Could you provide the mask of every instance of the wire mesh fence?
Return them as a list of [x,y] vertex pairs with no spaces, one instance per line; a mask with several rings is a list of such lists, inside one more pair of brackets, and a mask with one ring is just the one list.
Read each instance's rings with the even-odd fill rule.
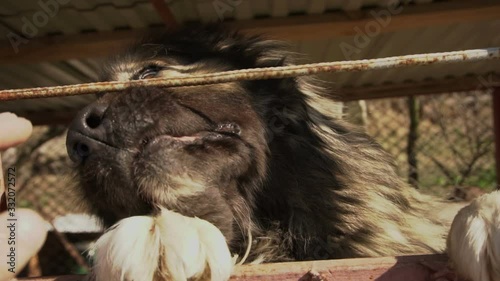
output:
[[[493,125],[491,93],[487,91],[475,91],[466,93],[456,93],[408,98],[397,98],[352,102],[347,104],[346,118],[363,125],[368,133],[374,137],[395,159],[399,174],[420,189],[445,197],[450,191],[450,186],[467,186],[487,190],[495,188],[495,170]],[[22,146],[6,151],[3,155],[3,164],[5,168],[15,166],[17,171],[18,207],[33,208],[54,225],[58,232],[51,232],[44,247],[37,257],[33,259],[24,271],[24,275],[55,275],[73,273],[85,273],[88,269],[85,250],[100,233],[102,229],[94,219],[86,215],[88,210],[76,192],[72,175],[73,166],[66,153],[65,142],[65,128],[58,126],[36,127],[32,138]]]
[[[365,109],[361,108],[361,114],[352,114],[347,116],[355,121],[363,123],[367,132],[371,135],[395,158],[400,176],[407,177],[409,182],[421,189],[442,195],[450,191],[450,186],[465,187],[477,187],[486,191],[495,188],[496,182],[494,148],[493,111],[491,93],[487,91],[474,91],[463,93],[455,93],[415,97],[372,100],[366,101]],[[358,115],[366,115],[360,119]]]

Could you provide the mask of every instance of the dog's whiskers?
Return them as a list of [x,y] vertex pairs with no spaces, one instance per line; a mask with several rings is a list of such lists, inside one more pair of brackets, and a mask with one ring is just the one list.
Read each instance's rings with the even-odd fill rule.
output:
[[241,260],[237,263],[237,265],[241,265],[245,262],[249,255],[251,250],[253,240],[252,235],[250,228],[248,228],[247,231],[248,239],[247,248],[245,253]]

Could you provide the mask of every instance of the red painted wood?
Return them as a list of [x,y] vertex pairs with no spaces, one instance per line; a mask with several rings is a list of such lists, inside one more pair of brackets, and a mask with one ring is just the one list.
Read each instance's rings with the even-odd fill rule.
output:
[[[407,256],[393,257],[329,260],[302,262],[279,263],[255,265],[246,265],[235,268],[231,281],[255,281],[259,280],[302,281],[333,281],[369,281],[373,280],[382,281],[425,281],[432,280],[431,275],[437,270],[446,268],[447,258],[445,255],[422,255],[420,256]],[[74,275],[68,276],[19,279],[19,280],[42,281],[83,281],[83,276]],[[431,266],[434,270],[430,270]]]

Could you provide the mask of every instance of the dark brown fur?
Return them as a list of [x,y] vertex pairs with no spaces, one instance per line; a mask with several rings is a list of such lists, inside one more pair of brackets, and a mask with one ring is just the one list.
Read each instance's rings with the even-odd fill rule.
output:
[[[94,113],[95,128],[90,131],[82,129],[81,123],[90,120],[79,116],[70,129],[67,148],[76,161],[81,161],[79,173],[83,194],[108,226],[127,216],[153,213],[159,205],[189,216],[198,216],[211,222],[222,230],[232,251],[242,255],[247,245],[247,232],[251,231],[253,238],[251,257],[260,261],[273,261],[380,256],[443,251],[445,228],[430,219],[434,210],[430,198],[422,196],[397,176],[392,158],[373,140],[359,129],[332,117],[331,111],[336,105],[324,96],[323,88],[316,86],[307,77],[171,88],[143,88],[115,93],[102,93],[97,102],[84,111]],[[293,56],[278,43],[254,37],[246,37],[214,27],[186,28],[136,46],[123,55],[116,56],[103,70],[102,80],[140,79],[148,69],[160,67],[164,70],[152,75],[165,77],[246,68],[277,66],[293,64]],[[194,143],[162,136],[192,136],[201,131],[217,132],[204,139],[196,139]],[[81,140],[91,146],[90,155],[78,150]],[[173,71],[165,68],[178,65],[191,67]]]

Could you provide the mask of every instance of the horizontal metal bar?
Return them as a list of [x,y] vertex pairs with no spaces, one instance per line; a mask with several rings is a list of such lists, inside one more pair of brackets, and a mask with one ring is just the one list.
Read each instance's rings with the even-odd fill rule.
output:
[[365,60],[329,62],[264,68],[245,69],[182,77],[170,78],[156,78],[144,80],[138,80],[123,82],[115,81],[40,88],[35,88],[0,91],[0,101],[61,96],[68,96],[106,92],[121,91],[133,87],[142,87],[146,86],[167,87],[189,86],[221,83],[245,80],[253,80],[272,79],[310,75],[327,72],[349,72],[423,65],[479,61],[500,58],[500,47],[491,48],[449,52],[411,55]]

